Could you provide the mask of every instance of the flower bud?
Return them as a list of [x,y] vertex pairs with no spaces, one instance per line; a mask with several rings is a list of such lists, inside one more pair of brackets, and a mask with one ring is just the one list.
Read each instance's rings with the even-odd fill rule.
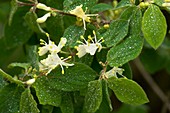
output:
[[47,18],[51,16],[51,13],[49,13],[45,14],[45,15],[41,17],[36,20],[37,23],[44,23],[47,19]]
[[45,4],[39,3],[36,5],[36,8],[45,10],[46,11],[51,11],[51,8],[46,6]]

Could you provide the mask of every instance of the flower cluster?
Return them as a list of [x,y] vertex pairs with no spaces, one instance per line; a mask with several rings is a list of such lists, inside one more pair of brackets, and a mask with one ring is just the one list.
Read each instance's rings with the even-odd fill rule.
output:
[[76,16],[77,16],[77,17],[82,19],[84,26],[85,31],[86,29],[86,23],[84,22],[90,22],[90,16],[96,16],[99,14],[86,14],[85,15],[86,11],[84,12],[82,8],[83,5],[79,5],[81,6],[76,6],[76,8],[70,11],[70,14],[72,14]]
[[38,52],[39,56],[41,56],[47,53],[47,52],[51,53],[47,56],[47,58],[40,61],[39,65],[40,71],[47,71],[46,75],[48,74],[59,65],[60,65],[60,66],[62,70],[62,74],[64,74],[64,70],[63,66],[69,67],[67,66],[72,66],[75,64],[71,64],[64,62],[68,59],[72,57],[70,56],[67,58],[63,59],[62,57],[60,58],[58,54],[61,50],[64,45],[65,47],[65,45],[67,41],[67,39],[65,38],[61,38],[60,42],[59,43],[57,47],[57,44],[56,46],[54,42],[49,39],[49,35],[47,33],[49,43],[48,44],[43,40],[41,38],[40,43],[40,44],[44,46],[40,47],[39,46],[39,50]]
[[[66,63],[67,60],[71,58],[71,56],[70,56],[66,58],[60,58],[58,54],[65,45],[67,41],[67,39],[65,38],[61,38],[61,39],[58,45],[57,45],[52,41],[50,39],[48,34],[46,34],[48,38],[48,43],[41,39],[40,40],[40,44],[44,46],[40,47],[38,52],[39,56],[42,56],[46,54],[47,53],[49,53],[47,57],[47,58],[44,59],[40,61],[39,66],[39,70],[45,72],[46,72],[46,76],[48,74],[59,65],[61,65],[60,66],[62,70],[62,74],[64,74],[64,70],[63,66],[69,67],[67,66],[71,66],[75,65],[73,64]],[[76,46],[75,48],[76,48],[78,52],[76,55],[78,55],[79,58],[83,57],[86,53],[89,53],[90,55],[94,55],[98,49],[98,52],[100,52],[102,48],[102,47],[101,43],[104,41],[103,38],[102,38],[98,40],[97,39],[95,31],[93,31],[93,36],[92,38],[90,34],[88,37],[88,40],[87,40],[82,36],[81,35],[81,39],[85,41],[76,41],[81,45]],[[83,5],[79,5],[81,6],[76,6],[76,8],[70,11],[69,10],[69,14],[75,15],[77,17],[83,20],[84,28],[86,31],[86,23],[84,22],[90,22],[90,16],[97,16],[97,14],[86,14],[85,15],[86,11],[84,12],[82,8]],[[53,11],[51,8],[41,3],[36,4],[36,8],[41,9],[47,11],[47,13],[43,16],[37,19],[37,23],[42,23],[46,21],[48,17],[49,17],[52,15]]]
[[[84,42],[80,41],[76,41],[81,44],[75,47],[77,49],[78,53],[77,54],[79,58],[83,57],[86,53],[90,53],[90,55],[94,55],[98,48],[98,52],[100,52],[102,48],[101,42],[102,43],[104,41],[103,38],[102,38],[98,40],[97,40],[95,31],[93,31],[94,37],[90,37],[92,36],[90,35],[88,36],[88,40],[86,40],[82,35],[81,38],[82,40],[83,38]],[[94,41],[93,39],[94,38]]]

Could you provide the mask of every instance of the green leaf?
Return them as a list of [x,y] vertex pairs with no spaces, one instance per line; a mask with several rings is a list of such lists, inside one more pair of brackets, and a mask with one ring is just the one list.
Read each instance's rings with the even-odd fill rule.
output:
[[69,11],[73,9],[77,6],[80,6],[82,4],[84,9],[87,7],[89,9],[93,6],[99,1],[97,0],[65,0],[63,4],[64,8],[65,11]]
[[126,36],[124,41],[123,41],[118,45],[116,47],[112,47],[109,51],[107,55],[107,60],[110,66],[121,66],[131,60],[135,59],[140,53],[142,49],[143,45],[143,40],[140,35],[141,29],[141,22],[142,16],[141,12],[139,8],[135,6],[131,6],[133,7],[128,7],[122,14],[120,18],[121,19],[129,21],[129,32],[127,36]]
[[29,29],[29,28],[22,17],[24,16],[28,9],[24,7],[23,7],[19,9],[18,10],[13,17],[13,21],[10,26],[7,24],[6,23],[5,30],[5,41],[7,45],[8,48],[13,48],[17,46],[21,45],[28,41],[32,34],[33,33],[31,29]]
[[[113,110],[112,103],[110,98],[110,94],[109,94],[108,85],[106,80],[102,80],[102,94],[103,94],[103,99],[102,99],[102,102],[100,106],[99,112],[101,110],[102,111],[102,109],[101,108],[103,108],[104,111],[103,112],[106,110],[108,111],[108,113],[110,113],[110,111],[112,111]],[[101,113],[103,113],[101,112]],[[103,107],[102,106],[103,106]],[[107,109],[106,109],[107,108]]]
[[37,47],[36,45],[27,45],[26,48],[27,52],[26,50],[27,54],[27,60],[31,65],[31,67],[32,65],[34,69],[35,67],[38,71],[39,67],[39,58],[37,50],[38,52]]
[[37,16],[35,12],[30,12],[32,11],[28,12],[27,12],[24,18],[28,25],[34,32],[39,33],[45,33],[45,31],[43,31],[43,30],[40,26],[36,21],[37,20]]
[[161,5],[165,2],[162,0],[153,0],[155,4],[160,5],[158,6],[163,6]]
[[20,104],[20,113],[39,113],[40,112],[38,108],[37,109],[37,104],[32,95],[30,91],[30,89],[27,89],[22,93],[21,97]]
[[80,26],[72,25],[74,26],[69,26],[65,31],[63,37],[66,38],[68,43],[66,43],[66,45],[72,48],[73,48],[77,45],[76,41],[80,40],[80,36],[83,35],[84,35],[85,31],[83,28],[84,27],[78,27]]
[[91,9],[92,14],[93,13],[102,12],[113,8],[111,5],[103,3],[101,3],[94,5]]
[[164,16],[160,10],[158,6],[151,4],[145,12],[143,17],[142,24],[142,30],[145,38],[148,43],[155,49],[157,49],[162,43],[164,39],[166,34],[167,28],[166,20]]
[[63,113],[74,113],[74,109],[72,99],[69,93],[63,93],[62,97],[62,101],[60,107],[60,108],[62,112]]
[[124,37],[128,34],[129,22],[125,20],[115,20],[117,21],[113,21],[110,25],[109,29],[102,35],[105,41],[105,43],[107,46],[108,47],[114,46],[119,43],[119,42],[123,40]]
[[[65,69],[65,74],[63,75],[61,74],[61,70],[62,69],[58,68],[50,73],[48,76],[49,76],[49,78],[43,78],[43,77],[36,79],[38,80],[42,80],[40,79],[46,80],[47,83],[49,83],[50,87],[53,88],[60,90],[67,91],[76,91],[86,88],[89,82],[95,79],[97,76],[96,72],[86,65],[79,63],[74,63],[74,66],[70,67]],[[50,76],[51,74],[51,79]]]
[[9,25],[11,25],[13,17],[18,8],[18,5],[17,0],[12,0],[11,3],[11,9],[9,17]]
[[0,113],[18,113],[19,109],[19,106],[21,94],[23,92],[23,88],[14,84],[10,84],[4,87],[4,88],[0,90],[0,99],[1,97],[0,102]]
[[135,59],[141,52],[143,45],[143,39],[138,35],[133,35],[128,37],[127,38],[127,39],[117,46],[110,49],[107,55],[107,60],[108,62],[111,67],[116,66],[121,66],[131,60]]
[[117,4],[116,8],[121,8],[125,7],[130,6],[132,5],[130,0],[122,0]]
[[48,33],[52,36],[53,40],[56,40],[56,38],[58,42],[61,36],[62,37],[64,31],[64,27],[63,16],[57,15],[54,17],[47,18],[49,19],[46,21],[46,26]]
[[30,63],[11,63],[11,65],[10,63],[8,67],[11,68],[18,67],[22,68],[26,70],[31,66]]
[[96,112],[99,108],[102,101],[102,84],[100,80],[97,80],[89,82],[88,86],[88,90],[86,95],[85,97],[84,110],[88,112],[85,113],[92,113]]
[[2,87],[3,88],[7,83],[3,78],[4,77],[0,76],[0,91]]
[[50,82],[47,81],[49,80],[44,77],[41,77],[40,79],[39,77],[33,85],[34,89],[35,87],[36,94],[40,103],[40,104],[44,105],[48,105],[46,104],[58,107],[60,105],[61,101],[61,91],[53,88],[50,86]]
[[121,14],[120,19],[126,20],[129,21],[129,35],[137,35],[141,33],[141,27],[142,15],[141,11],[138,7],[134,6],[130,6],[132,7],[129,7]]
[[117,98],[122,102],[133,105],[138,105],[143,104],[149,102],[149,101],[145,93],[141,87],[134,81],[124,78],[118,78],[120,79],[115,78],[111,77],[113,78],[108,79],[108,83],[109,87],[113,90]]

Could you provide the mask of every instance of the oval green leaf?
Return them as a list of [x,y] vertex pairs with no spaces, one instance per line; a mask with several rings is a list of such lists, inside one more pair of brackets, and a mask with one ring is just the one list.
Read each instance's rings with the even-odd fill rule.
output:
[[107,60],[109,64],[111,67],[116,66],[121,66],[131,60],[135,59],[141,52],[143,45],[143,39],[138,35],[135,35],[127,37],[127,39],[123,42],[117,46],[110,49],[107,55]]
[[65,69],[65,75],[61,74],[61,70],[62,69],[58,68],[50,73],[48,76],[48,78],[46,77],[41,77],[37,79],[37,81],[41,81],[42,80],[47,82],[45,83],[48,83],[51,88],[60,90],[65,91],[78,91],[82,89],[87,88],[89,82],[93,80],[95,80],[95,79],[97,76],[96,72],[86,65],[85,65],[81,63],[74,63],[74,66],[70,67]]
[[97,80],[89,82],[88,87],[87,93],[85,97],[84,110],[88,113],[93,113],[97,111],[95,110],[98,110],[102,101],[102,82],[100,80]]
[[34,86],[36,93],[37,96],[40,103],[40,104],[44,105],[48,105],[46,104],[58,107],[60,105],[61,101],[61,91],[50,87],[49,81],[48,83],[45,77],[43,77],[41,78],[36,80],[36,81],[33,86]]
[[10,84],[6,86],[0,90],[0,113],[18,113],[19,109],[20,100],[21,96],[22,91],[23,93],[23,88],[18,86],[15,84]]
[[30,89],[27,89],[22,93],[21,97],[20,104],[20,113],[39,113],[40,112],[38,108],[37,109],[37,104],[32,95],[30,91]]
[[129,22],[125,20],[115,20],[117,21],[113,21],[110,26],[108,30],[102,35],[105,41],[105,43],[107,46],[108,47],[114,46],[119,43],[119,42],[123,40],[124,37],[128,34]]
[[120,78],[118,79],[114,78],[110,78],[109,80],[108,78],[108,84],[109,86],[113,91],[118,99],[122,102],[133,105],[137,105],[144,104],[148,102],[149,102],[149,101],[145,93],[141,87],[134,81],[124,78]]
[[157,49],[162,43],[165,37],[167,29],[166,19],[165,18],[158,6],[151,4],[145,12],[143,17],[142,24],[142,30],[145,38],[148,43],[155,49]]

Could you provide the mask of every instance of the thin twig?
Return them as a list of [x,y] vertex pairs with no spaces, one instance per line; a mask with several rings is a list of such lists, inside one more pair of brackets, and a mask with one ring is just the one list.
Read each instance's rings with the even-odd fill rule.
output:
[[147,72],[139,59],[140,58],[138,58],[134,60],[136,66],[142,75],[143,77],[149,85],[151,88],[157,95],[162,101],[163,102],[164,102],[169,112],[170,110],[170,105],[168,99],[168,98],[156,83],[152,78],[150,74]]

